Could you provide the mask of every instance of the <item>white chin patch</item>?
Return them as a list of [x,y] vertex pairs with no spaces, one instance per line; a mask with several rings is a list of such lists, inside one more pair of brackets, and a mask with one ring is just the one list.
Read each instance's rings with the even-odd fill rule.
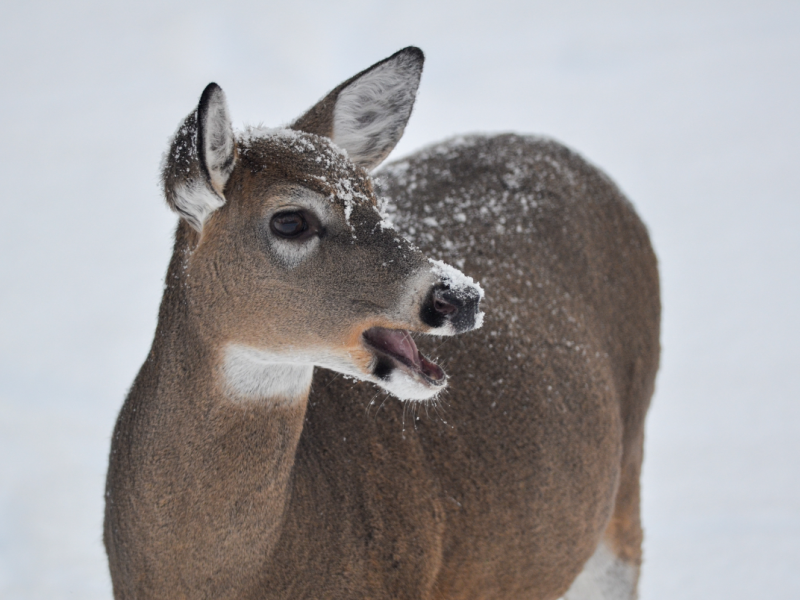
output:
[[447,387],[446,383],[440,386],[433,386],[419,381],[400,369],[394,368],[391,372],[388,379],[382,379],[376,378],[371,380],[376,384],[401,400],[408,401],[420,401],[433,399]]
[[441,336],[445,337],[454,336],[459,333],[455,328],[451,322],[445,322],[444,324],[436,328],[432,328],[425,333],[433,336]]

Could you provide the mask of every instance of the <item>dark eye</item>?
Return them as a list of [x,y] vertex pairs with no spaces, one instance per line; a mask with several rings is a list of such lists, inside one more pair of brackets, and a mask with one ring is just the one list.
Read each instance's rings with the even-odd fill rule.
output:
[[277,235],[284,238],[296,238],[300,236],[309,229],[308,223],[302,212],[285,212],[274,215],[271,221],[271,229]]

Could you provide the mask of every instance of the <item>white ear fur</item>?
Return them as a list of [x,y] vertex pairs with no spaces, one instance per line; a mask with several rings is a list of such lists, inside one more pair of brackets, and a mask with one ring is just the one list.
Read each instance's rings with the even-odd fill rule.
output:
[[201,232],[205,222],[212,213],[225,204],[225,200],[207,185],[205,181],[193,179],[185,183],[176,184],[173,191],[174,210],[196,230]]
[[198,151],[200,163],[208,175],[209,181],[214,189],[224,200],[223,191],[225,184],[233,169],[235,161],[235,145],[231,122],[224,92],[218,85],[212,83],[207,86],[202,95],[198,108]]
[[401,137],[411,113],[419,84],[424,60],[422,52],[416,48],[406,48],[357,77],[339,92],[333,112],[332,141],[347,151],[352,161],[368,170],[372,169],[382,162],[395,146]]
[[236,159],[235,141],[224,94],[218,85],[211,83],[204,90],[197,109],[186,118],[173,137],[169,151],[165,154],[162,169],[162,177],[166,199],[169,205],[197,231],[201,231],[205,222],[211,214],[225,204],[224,187],[234,167]]

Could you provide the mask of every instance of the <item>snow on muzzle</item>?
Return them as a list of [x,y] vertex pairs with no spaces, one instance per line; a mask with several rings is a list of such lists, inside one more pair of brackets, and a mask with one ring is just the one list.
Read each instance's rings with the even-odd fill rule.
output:
[[[460,271],[440,261],[429,260],[432,265],[426,276],[433,281],[420,307],[419,317],[430,329],[424,333],[435,335],[453,335],[479,328],[482,324],[484,315],[480,308],[480,301],[485,296],[481,286]],[[363,344],[376,356],[371,366],[373,375],[389,384],[388,389],[395,394],[393,373],[401,372],[422,387],[411,390],[411,397],[429,397],[444,388],[447,382],[447,377],[443,369],[420,353],[409,331],[402,329],[392,329],[374,326],[363,333]],[[409,392],[408,387],[400,392]]]
[[430,260],[433,265],[432,272],[438,281],[430,290],[420,309],[420,320],[433,329],[428,333],[444,335],[452,335],[466,332],[482,327],[484,315],[480,308],[480,302],[484,296],[484,292],[480,285],[470,277],[446,263]]

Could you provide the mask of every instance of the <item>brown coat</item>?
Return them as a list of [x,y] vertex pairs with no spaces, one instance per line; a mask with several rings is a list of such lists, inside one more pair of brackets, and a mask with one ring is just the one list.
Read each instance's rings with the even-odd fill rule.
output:
[[[355,382],[329,370],[316,369],[310,394],[291,402],[232,402],[220,383],[219,351],[232,334],[256,342],[257,319],[293,319],[289,292],[276,292],[275,299],[242,308],[254,296],[272,299],[270,288],[248,273],[247,242],[229,236],[252,220],[273,187],[248,161],[255,155],[238,141],[237,162],[225,188],[226,203],[200,231],[179,225],[153,348],[119,416],[113,439],[104,532],[116,598],[555,599],[565,593],[602,541],[633,574],[633,595],[640,561],[639,478],[644,424],[658,363],[660,313],[656,260],[643,225],[622,193],[600,171],[557,142],[513,135],[453,139],[388,166],[375,179],[378,194],[390,198],[394,222],[415,243],[389,260],[405,261],[407,274],[418,268],[423,254],[457,265],[484,285],[486,319],[482,329],[451,338],[417,337],[425,355],[439,359],[449,375],[449,387],[437,400],[403,404],[370,384]],[[408,275],[385,281],[374,279],[367,229],[385,246],[389,258],[392,232],[380,233],[366,210],[353,247],[362,252],[357,274],[342,271],[336,278],[354,303],[394,304]],[[342,309],[326,340],[377,317]],[[423,332],[427,329],[412,319],[402,325]],[[253,286],[239,301],[235,286]]]

